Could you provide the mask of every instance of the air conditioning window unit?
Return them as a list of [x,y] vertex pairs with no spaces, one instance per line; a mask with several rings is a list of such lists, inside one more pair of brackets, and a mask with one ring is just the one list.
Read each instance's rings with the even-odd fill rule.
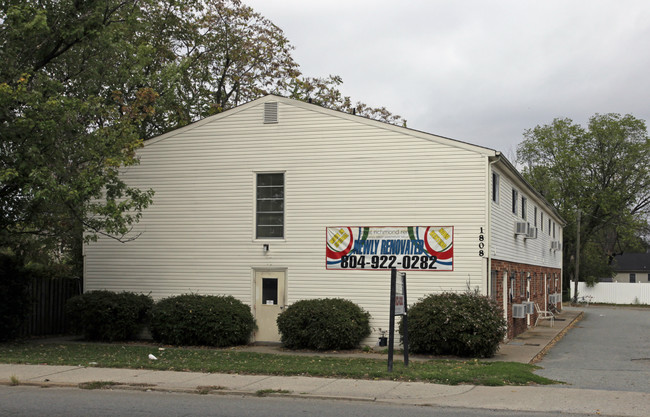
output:
[[525,310],[525,306],[522,304],[514,304],[512,305],[513,311],[513,318],[525,318],[526,316]]
[[551,241],[551,250],[557,250],[559,249],[558,245],[559,247],[559,242],[557,241]]
[[516,222],[515,227],[515,235],[527,235],[528,233],[529,224],[526,222]]
[[538,230],[537,227],[531,226],[529,226],[528,229],[526,237],[528,239],[536,239],[538,234]]
[[535,312],[534,302],[523,302],[524,307],[525,309],[525,313],[528,314],[534,314]]

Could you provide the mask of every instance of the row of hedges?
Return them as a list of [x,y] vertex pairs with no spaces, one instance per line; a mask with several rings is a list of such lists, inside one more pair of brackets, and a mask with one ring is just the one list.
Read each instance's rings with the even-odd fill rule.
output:
[[106,341],[118,341],[135,339],[147,322],[153,306],[153,300],[150,296],[128,292],[116,293],[108,291],[92,291],[69,299],[66,304],[66,313],[72,324],[73,331],[80,332],[87,340]]
[[[164,344],[185,345],[205,345],[221,347],[247,343],[256,327],[250,308],[231,296],[207,296],[192,294],[171,297],[154,303],[150,296],[128,293],[115,293],[107,291],[93,291],[71,299],[68,304],[68,311],[80,332],[88,339],[106,341],[130,340],[136,337],[148,321],[153,339]],[[498,305],[488,298],[474,294],[443,293],[428,296],[420,300],[409,309],[409,340],[411,350],[416,353],[473,357],[486,357],[493,356],[505,334],[505,323]],[[277,323],[283,344],[290,349],[338,350],[356,348],[370,333],[370,314],[350,301],[341,299],[317,299],[297,301],[278,316]]]
[[183,345],[205,345],[219,347],[247,344],[256,327],[254,318],[248,306],[231,296],[204,296],[193,294],[188,294],[161,300],[153,307],[150,329],[154,340],[161,341],[168,344]]
[[[441,293],[427,296],[408,309],[409,345],[412,352],[439,355],[451,355],[465,357],[493,357],[506,333],[506,323],[503,317],[501,308],[494,300],[472,293]],[[399,332],[403,332],[402,325]]]
[[[493,357],[506,333],[506,324],[500,308],[496,302],[488,298],[472,293],[443,293],[428,296],[420,300],[411,307],[408,312],[410,349],[416,353],[470,357]],[[285,346],[292,349],[310,349],[323,350],[356,348],[370,333],[370,314],[350,301],[338,299],[299,300],[278,317],[277,324]],[[403,323],[400,324],[400,334],[404,333]]]
[[293,304],[280,314],[277,320],[278,329],[281,335],[281,340],[285,347],[292,349],[332,350],[351,349],[358,347],[362,340],[369,336],[371,332],[370,323],[370,314],[349,300],[337,299],[315,299],[299,301]]
[[247,343],[255,328],[255,321],[248,306],[231,296],[214,296],[191,294],[170,297],[154,303],[151,296],[127,292],[117,293],[102,290],[89,292],[70,299],[65,307],[73,323],[74,331],[81,333],[87,340],[102,341],[122,341],[136,339],[147,324],[155,341],[166,344],[187,345],[205,345],[221,347]]

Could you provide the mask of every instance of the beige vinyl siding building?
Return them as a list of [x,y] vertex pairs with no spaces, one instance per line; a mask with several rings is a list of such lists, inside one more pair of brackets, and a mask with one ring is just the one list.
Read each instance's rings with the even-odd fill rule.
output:
[[[258,341],[279,341],[274,319],[283,307],[301,299],[339,297],[352,300],[371,313],[374,331],[367,344],[376,342],[379,328],[388,329],[390,271],[327,270],[325,256],[327,226],[386,226],[449,225],[454,227],[454,271],[408,272],[408,290],[410,303],[429,293],[443,291],[465,291],[469,286],[487,295],[491,287],[490,252],[511,261],[520,259],[561,269],[561,254],[542,255],[543,242],[527,243],[524,250],[513,239],[513,221],[491,203],[491,169],[501,171],[503,196],[510,181],[521,179],[496,151],[275,96],[268,96],[147,141],[139,153],[141,164],[124,170],[123,177],[130,185],[155,190],[154,201],[132,233],[139,237],[125,244],[104,237],[85,247],[84,291],[103,289],[149,293],[156,299],[186,293],[233,295],[251,307],[261,329],[255,336]],[[479,234],[488,237],[479,253]],[[276,236],[270,238],[258,237],[258,233]]]

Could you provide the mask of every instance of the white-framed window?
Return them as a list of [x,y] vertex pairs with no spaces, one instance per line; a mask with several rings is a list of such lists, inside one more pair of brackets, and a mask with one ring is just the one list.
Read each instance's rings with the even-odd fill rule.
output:
[[542,232],[544,229],[543,230],[544,225],[544,214],[542,211],[540,214],[540,225]]
[[551,235],[551,220],[549,217],[548,222],[548,233],[550,237]]
[[534,206],[534,226],[537,227],[537,214],[538,210],[536,206]]
[[272,173],[256,173],[256,228],[255,235],[256,239],[280,239],[284,238],[284,212],[285,208],[284,177],[284,173],[270,172]]
[[500,178],[499,174],[498,174],[494,172],[492,174],[492,201],[498,204],[499,202],[499,194]]
[[527,218],[527,198],[523,196],[522,195],[521,202],[521,213],[522,219],[526,220]]
[[518,192],[517,190],[513,188],[512,191],[512,212],[513,214],[517,214],[518,198]]

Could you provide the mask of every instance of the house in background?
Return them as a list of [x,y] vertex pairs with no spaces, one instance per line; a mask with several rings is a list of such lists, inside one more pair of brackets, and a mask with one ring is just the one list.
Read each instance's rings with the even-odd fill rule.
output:
[[476,290],[497,300],[502,307],[510,339],[535,323],[534,302],[544,309],[551,301],[560,307],[562,282],[562,218],[498,151],[276,96],[267,96],[149,140],[139,149],[140,165],[126,168],[122,175],[128,185],[155,190],[154,201],[132,232],[141,236],[125,244],[106,237],[84,246],[84,289],[149,293],[156,299],[186,293],[233,295],[250,306],[258,324],[255,341],[280,341],[275,320],[284,307],[302,299],[341,297],[355,302],[372,314],[373,334],[364,344],[376,342],[380,328],[389,328],[390,270],[328,268],[326,255],[328,227],[377,227],[442,226],[454,250],[444,269],[432,265],[425,270],[407,271],[408,295],[411,303],[432,292]]
[[637,283],[646,283],[650,282],[650,251],[643,253],[625,253],[622,255],[616,257],[613,265],[615,273],[613,280],[614,282]]

